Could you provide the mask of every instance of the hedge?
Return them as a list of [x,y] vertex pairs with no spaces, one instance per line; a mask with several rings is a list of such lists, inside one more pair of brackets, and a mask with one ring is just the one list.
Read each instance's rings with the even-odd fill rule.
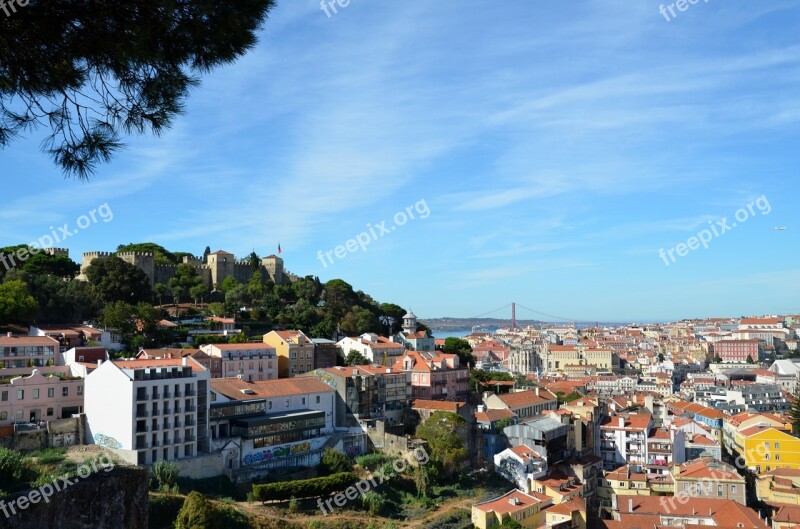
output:
[[358,477],[352,472],[343,472],[328,476],[310,479],[253,485],[253,496],[258,501],[288,500],[294,497],[301,499],[328,495],[332,493],[341,491],[354,484],[358,481]]

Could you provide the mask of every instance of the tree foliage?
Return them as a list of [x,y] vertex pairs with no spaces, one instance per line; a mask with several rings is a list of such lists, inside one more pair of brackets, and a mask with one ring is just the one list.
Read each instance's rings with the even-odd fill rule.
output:
[[465,419],[455,413],[443,411],[436,411],[426,420],[419,425],[416,432],[417,437],[428,442],[428,451],[431,455],[431,463],[440,477],[450,477],[457,473],[468,456],[460,434],[464,433],[467,426]]
[[352,461],[346,455],[331,448],[326,448],[321,459],[318,469],[319,473],[323,475],[329,475],[346,472],[351,472],[353,468]]
[[446,337],[443,352],[449,354],[455,354],[459,357],[461,366],[468,366],[471,368],[475,366],[476,360],[472,352],[472,348],[467,340],[461,338],[451,337]]
[[115,256],[95,258],[86,271],[86,275],[99,300],[105,303],[120,301],[128,303],[137,303],[141,301],[150,301],[153,297],[148,277],[141,269]]
[[23,280],[13,279],[0,284],[0,324],[11,323],[26,323],[30,321],[36,313],[38,306],[36,299],[28,293],[28,286]]
[[175,117],[182,112],[190,88],[199,83],[200,75],[221,65],[233,62],[255,44],[257,33],[275,0],[248,0],[227,4],[223,10],[216,3],[191,0],[136,2],[109,0],[101,3],[85,0],[54,0],[46,2],[35,1],[7,16],[0,16],[0,49],[7,51],[0,56],[0,147],[7,146],[22,133],[41,126],[51,129],[42,147],[67,175],[87,179],[99,163],[108,161],[122,145],[122,135],[152,132],[157,136],[170,127]]
[[342,491],[359,480],[353,472],[345,472],[323,477],[301,480],[279,482],[253,485],[253,496],[257,501],[288,500],[293,497],[300,498],[305,498],[323,496]]

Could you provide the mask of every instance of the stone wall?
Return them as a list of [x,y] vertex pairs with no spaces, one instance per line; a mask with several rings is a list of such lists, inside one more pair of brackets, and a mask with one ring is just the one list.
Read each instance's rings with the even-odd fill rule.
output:
[[[85,478],[79,478],[70,486],[66,487],[50,496],[48,502],[39,501],[34,504],[28,504],[24,510],[19,509],[19,498],[29,495],[27,491],[4,498],[5,506],[9,516],[0,516],[0,528],[19,529],[36,529],[47,528],[72,529],[104,528],[143,529],[148,528],[148,481],[147,472],[143,469],[124,467],[116,467],[107,472],[102,470]],[[58,484],[62,488],[63,482],[59,480]]]

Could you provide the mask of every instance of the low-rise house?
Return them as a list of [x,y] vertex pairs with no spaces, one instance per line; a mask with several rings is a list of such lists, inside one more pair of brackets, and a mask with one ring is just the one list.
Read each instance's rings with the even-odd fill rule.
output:
[[612,508],[612,521],[599,521],[599,528],[604,526],[608,529],[619,529],[662,526],[679,527],[686,529],[694,529],[700,526],[713,526],[744,529],[768,529],[769,527],[756,511],[732,500],[703,498],[685,498],[681,501],[674,497],[660,496],[628,496],[620,495],[615,497],[615,504]]
[[710,458],[703,458],[685,463],[674,467],[673,477],[675,484],[675,495],[681,494],[685,496],[701,498],[729,499],[746,506],[745,478],[739,474],[733,466]]
[[24,336],[14,335],[10,332],[0,337],[0,376],[3,376],[3,369],[14,368],[39,367],[61,365],[60,346],[58,340],[44,336]]
[[199,363],[209,371],[212,378],[221,378],[223,374],[223,370],[222,365],[223,361],[221,357],[212,357],[205,352],[198,349],[168,348],[158,349],[146,349],[142,348],[136,356],[137,359],[147,359],[178,358],[190,357]]
[[407,349],[403,343],[396,342],[391,339],[380,336],[374,333],[366,333],[356,337],[346,337],[337,342],[337,346],[340,350],[343,357],[346,358],[350,351],[356,351],[366,358],[369,362],[389,366],[393,365],[398,357],[402,356]]
[[278,377],[284,378],[310,372],[315,368],[315,343],[300,330],[287,330],[283,331],[271,331],[263,336],[263,343],[275,349],[278,360]]
[[521,421],[517,424],[506,426],[503,431],[511,446],[525,445],[530,447],[547,460],[548,465],[552,466],[567,459],[572,455],[569,449],[568,439],[569,427],[550,417],[544,416],[536,416]]
[[537,387],[532,390],[519,391],[501,395],[494,394],[490,394],[484,397],[484,403],[487,409],[507,409],[511,411],[521,419],[535,416],[547,410],[554,410],[558,408],[557,397],[549,391]]
[[0,427],[22,421],[37,423],[66,418],[83,412],[84,402],[84,379],[70,376],[68,368],[60,367],[34,368],[30,373],[12,375],[8,378],[0,378]]
[[776,468],[769,471],[758,474],[755,478],[755,489],[758,500],[770,504],[788,504],[800,506],[800,469],[784,468]]

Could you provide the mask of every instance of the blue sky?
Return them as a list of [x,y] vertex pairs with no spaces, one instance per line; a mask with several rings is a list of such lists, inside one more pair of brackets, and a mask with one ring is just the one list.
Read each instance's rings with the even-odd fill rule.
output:
[[[112,250],[120,243],[154,241],[174,251],[201,253],[206,245],[243,256],[253,250],[268,256],[280,242],[287,268],[297,274],[343,279],[377,299],[411,307],[419,317],[475,316],[514,301],[539,311],[580,320],[636,321],[800,311],[796,183],[800,149],[800,9],[796,2],[701,1],[667,23],[656,2],[454,2],[385,2],[354,0],[329,18],[315,1],[283,1],[266,24],[257,48],[236,63],[206,76],[187,102],[187,111],[162,138],[130,137],[127,150],[100,170],[90,183],[66,180],[39,149],[42,130],[0,152],[0,168],[7,186],[0,214],[0,245],[28,242],[106,202],[114,213],[113,222],[94,224],[64,242],[76,260],[84,250]],[[666,266],[657,252],[677,247],[721,217],[732,218],[759,196],[770,203],[769,215],[757,210],[747,220]],[[324,267],[319,256],[372,227],[423,200],[431,214],[411,221]]]

